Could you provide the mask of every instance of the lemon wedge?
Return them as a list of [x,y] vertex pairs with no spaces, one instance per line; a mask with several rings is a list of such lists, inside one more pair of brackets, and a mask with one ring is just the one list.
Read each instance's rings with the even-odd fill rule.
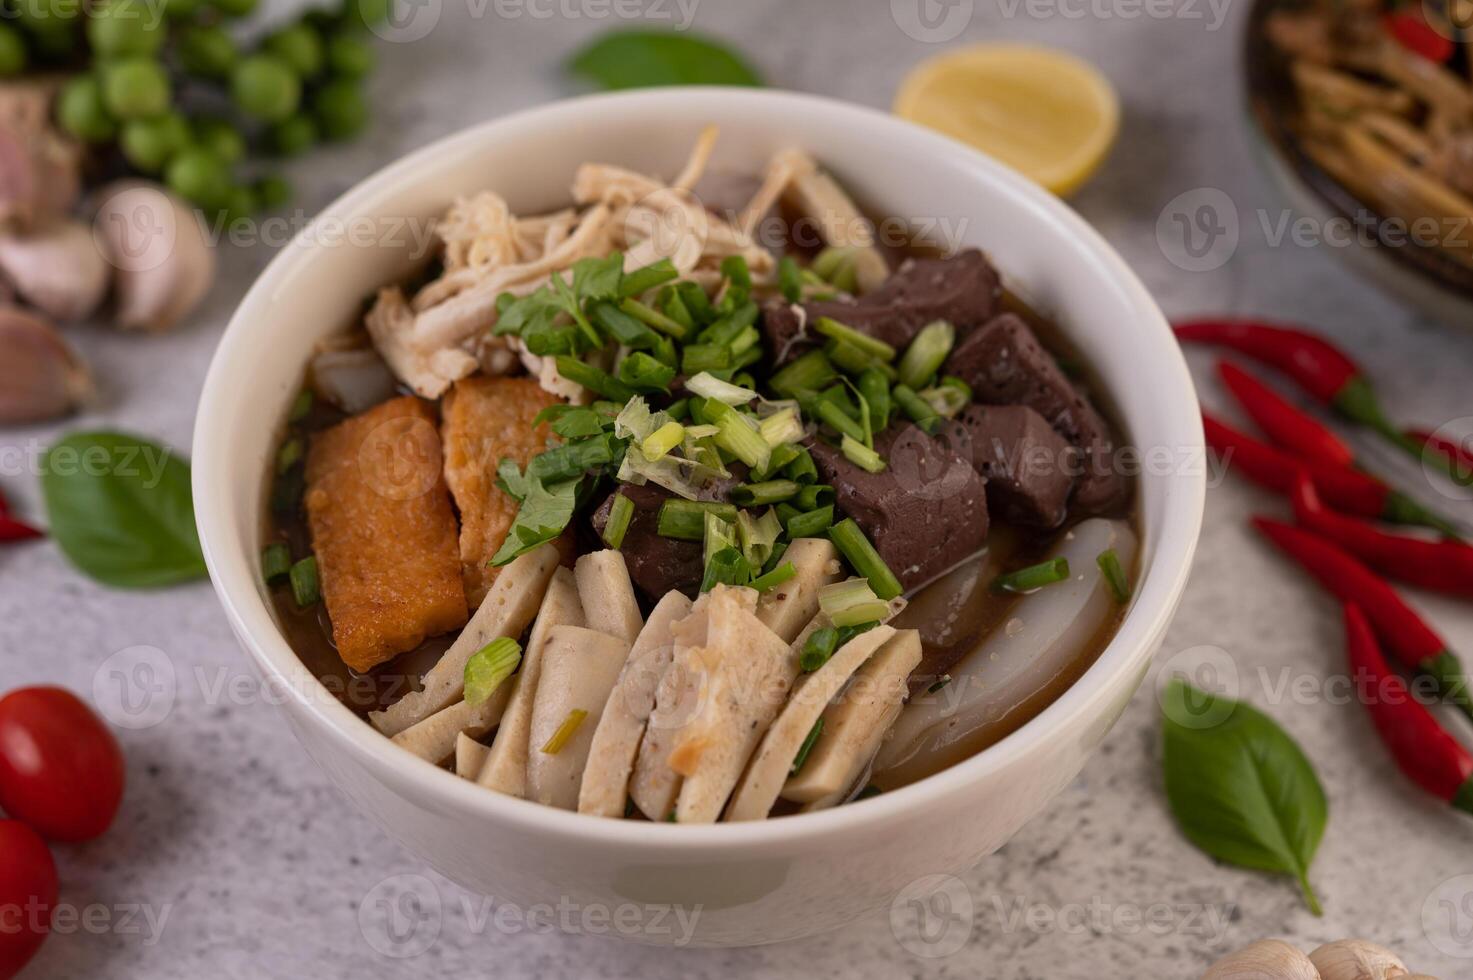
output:
[[1115,140],[1119,125],[1119,102],[1113,86],[1097,69],[1072,55],[1039,46],[986,44],[959,49],[930,58],[915,68],[903,82],[894,102],[895,114],[948,135],[996,157],[1059,195],[1068,195],[1084,183],[1100,165]]

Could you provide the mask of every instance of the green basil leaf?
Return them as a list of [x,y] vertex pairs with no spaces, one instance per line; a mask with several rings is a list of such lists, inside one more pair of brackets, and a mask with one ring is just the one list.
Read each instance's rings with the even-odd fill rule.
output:
[[1298,880],[1309,908],[1318,916],[1322,909],[1308,881],[1308,870],[1327,824],[1327,799],[1314,770],[1294,740],[1271,719],[1248,705],[1198,690],[1175,678],[1166,690],[1163,704],[1164,768],[1166,795],[1179,827],[1191,842],[1215,859],[1249,868],[1292,875]]
[[717,85],[762,86],[761,79],[742,57],[718,43],[685,33],[633,30],[607,34],[579,52],[567,64],[568,71],[592,81],[602,88],[612,90],[667,85]]
[[70,434],[52,446],[42,459],[41,483],[52,536],[68,559],[85,574],[107,585],[126,588],[161,587],[202,577],[207,573],[196,530],[188,464],[171,450],[142,438],[121,433],[100,431]]

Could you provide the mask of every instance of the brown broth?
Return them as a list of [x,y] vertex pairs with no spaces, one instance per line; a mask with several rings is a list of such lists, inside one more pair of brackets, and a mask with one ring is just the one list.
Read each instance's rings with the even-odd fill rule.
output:
[[[453,636],[435,637],[363,675],[352,671],[338,657],[324,603],[299,610],[287,585],[279,584],[270,589],[277,618],[287,639],[304,663],[343,704],[365,719],[370,711],[381,710],[409,692],[452,642]],[[943,604],[954,608],[957,617],[950,623],[938,623],[918,611],[902,613],[894,625],[921,630],[925,654],[914,684],[929,685],[945,672],[936,665],[956,662],[955,651],[967,649],[1006,621],[1017,598],[995,594],[982,581],[969,597],[944,597]],[[983,726],[935,756],[933,764],[917,770],[914,778],[877,784],[879,789],[891,789],[930,775],[985,749],[1019,728],[1054,701],[1090,668],[1118,629],[1124,609],[1103,626],[1087,649],[1041,688],[998,719]],[[1002,307],[1021,316],[1059,360],[1062,368],[1083,388],[1117,433],[1121,431],[1116,410],[1060,329],[1015,294],[1005,290]],[[1047,533],[997,523],[990,531],[988,545],[1002,573],[1041,561],[1075,521],[1071,521]],[[295,558],[311,554],[310,532],[300,507],[284,520],[267,505],[265,543],[287,541]],[[318,403],[300,428],[308,434],[341,421],[343,413]],[[913,609],[924,609],[939,598],[928,594],[946,585],[943,577],[913,598]],[[1135,502],[1126,518],[1139,528]],[[1137,568],[1127,569],[1131,582],[1136,580]],[[930,250],[916,249],[913,254],[934,254]]]

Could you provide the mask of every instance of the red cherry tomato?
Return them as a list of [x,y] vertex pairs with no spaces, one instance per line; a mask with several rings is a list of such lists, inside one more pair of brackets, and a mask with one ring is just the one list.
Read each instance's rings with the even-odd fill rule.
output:
[[0,980],[10,980],[30,961],[47,936],[58,895],[58,880],[54,861],[44,841],[28,826],[17,820],[0,820]]
[[118,810],[124,787],[124,758],[114,735],[89,707],[70,692],[53,686],[17,689],[0,700],[0,806],[10,816],[24,821],[46,838],[63,841],[83,841],[98,837],[110,826]]

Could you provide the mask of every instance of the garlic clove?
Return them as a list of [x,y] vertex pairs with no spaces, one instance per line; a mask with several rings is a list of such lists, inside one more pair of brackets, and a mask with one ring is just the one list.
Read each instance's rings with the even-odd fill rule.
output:
[[1280,940],[1262,940],[1237,951],[1214,963],[1202,976],[1201,980],[1322,980],[1310,958],[1296,948]]
[[90,397],[93,391],[90,375],[85,366],[52,325],[29,312],[14,308],[0,308],[0,425],[38,422],[65,414]]
[[1347,939],[1322,945],[1309,954],[1309,958],[1319,972],[1322,980],[1390,980],[1406,977],[1409,972],[1400,959],[1389,949],[1363,940]]
[[81,151],[77,144],[58,133],[51,124],[51,108],[57,86],[53,80],[29,80],[0,83],[0,224],[8,228],[29,229],[64,216],[74,207],[80,192]]
[[85,319],[98,308],[106,294],[110,278],[107,262],[94,243],[88,225],[70,219],[52,222],[24,235],[0,235],[0,270],[23,301],[54,320],[73,321]]
[[116,288],[116,322],[124,329],[167,330],[194,309],[210,289],[215,275],[215,255],[192,208],[157,185],[136,181],[123,181],[105,187],[97,196],[99,204],[92,229],[100,250],[112,264]]

